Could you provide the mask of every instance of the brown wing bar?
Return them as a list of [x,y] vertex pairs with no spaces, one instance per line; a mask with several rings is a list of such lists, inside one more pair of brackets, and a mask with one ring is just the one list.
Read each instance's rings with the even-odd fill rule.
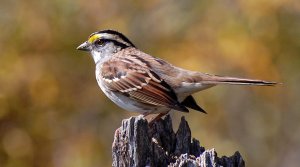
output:
[[180,111],[188,112],[188,109],[183,105],[179,103],[176,95],[170,86],[155,73],[147,68],[141,65],[126,61],[122,61],[122,59],[113,59],[103,64],[101,74],[104,80],[105,85],[112,91],[116,91],[121,93],[131,98],[143,103],[150,105],[166,107]]

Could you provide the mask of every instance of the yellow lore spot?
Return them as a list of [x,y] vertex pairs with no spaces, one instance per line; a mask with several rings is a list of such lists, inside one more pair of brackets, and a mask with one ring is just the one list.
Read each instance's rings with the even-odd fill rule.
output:
[[92,43],[96,41],[96,40],[101,38],[101,35],[99,34],[95,34],[91,36],[88,40],[89,43]]

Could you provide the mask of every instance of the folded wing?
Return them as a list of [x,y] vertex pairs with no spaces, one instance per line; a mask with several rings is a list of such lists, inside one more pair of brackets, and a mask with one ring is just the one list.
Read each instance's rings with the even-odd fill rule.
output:
[[120,58],[116,59],[112,59],[107,62],[103,64],[101,74],[103,78],[105,86],[112,91],[120,92],[120,93],[138,101],[149,105],[160,106],[169,108],[174,109],[179,111],[188,112],[188,109],[183,105],[179,103],[176,95],[170,86],[163,80],[154,72],[142,65],[125,59]]

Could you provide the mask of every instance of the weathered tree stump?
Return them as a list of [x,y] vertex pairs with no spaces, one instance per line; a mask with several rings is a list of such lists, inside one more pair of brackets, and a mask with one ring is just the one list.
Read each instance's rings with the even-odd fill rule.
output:
[[187,121],[182,117],[177,133],[173,131],[171,118],[167,115],[165,119],[160,119],[149,126],[147,120],[140,116],[136,117],[132,117],[122,121],[122,126],[116,130],[112,147],[113,165],[115,167],[167,167],[165,166],[174,167],[217,167],[221,166],[228,167],[244,167],[245,165],[244,161],[239,152],[235,152],[235,154],[229,157],[218,157],[214,149],[207,150],[203,147],[201,147],[199,141],[193,138],[191,141],[191,132]]

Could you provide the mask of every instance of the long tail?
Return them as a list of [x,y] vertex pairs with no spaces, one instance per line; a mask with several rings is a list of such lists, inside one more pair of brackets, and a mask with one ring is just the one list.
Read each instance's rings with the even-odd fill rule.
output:
[[244,85],[250,85],[267,86],[273,86],[279,83],[275,82],[273,82],[261,80],[254,79],[238,78],[234,77],[218,76],[213,76],[215,75],[204,78],[206,79],[202,82],[204,83],[211,84],[227,84]]

